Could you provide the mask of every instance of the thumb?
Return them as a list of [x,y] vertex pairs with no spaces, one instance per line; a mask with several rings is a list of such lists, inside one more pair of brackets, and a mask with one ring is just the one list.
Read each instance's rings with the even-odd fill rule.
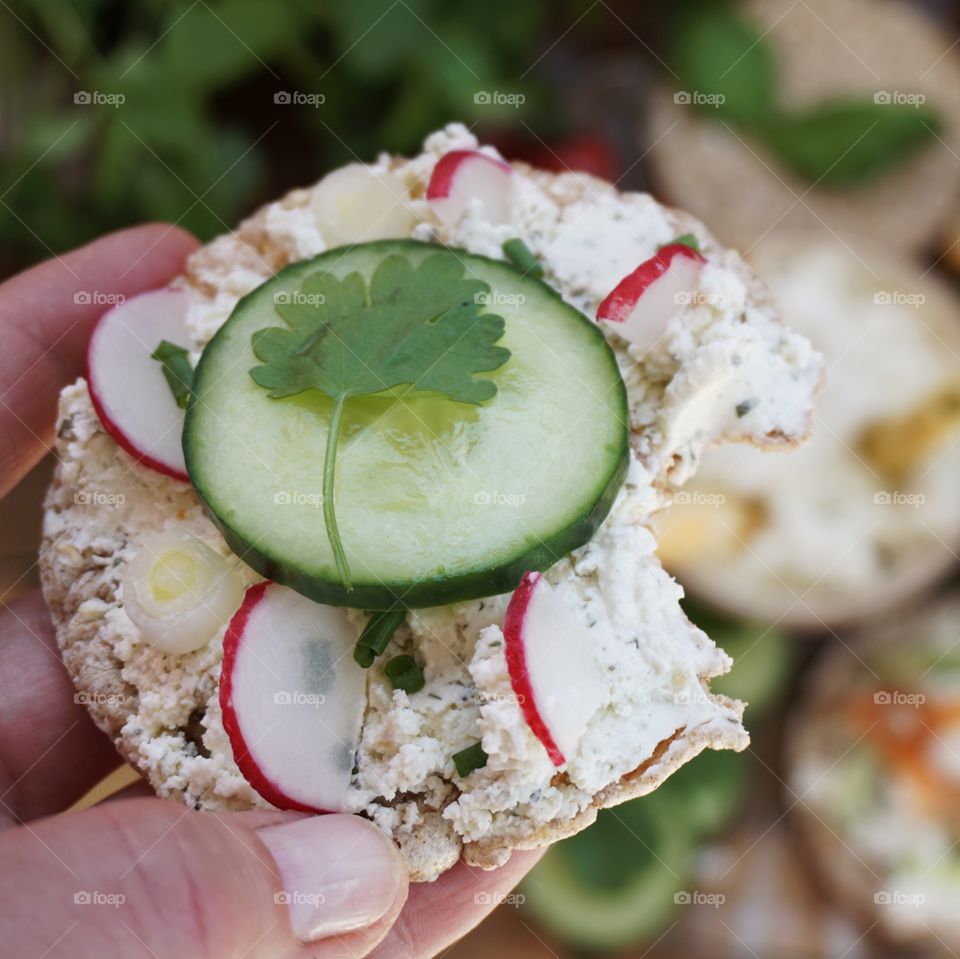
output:
[[242,955],[248,959],[328,958],[366,955],[385,935],[406,898],[407,873],[393,843],[373,824],[356,816],[330,815],[304,818],[282,813],[200,814],[167,800],[136,799],[104,804],[89,810],[33,822],[0,834],[0,938],[10,955],[79,959],[217,959]]

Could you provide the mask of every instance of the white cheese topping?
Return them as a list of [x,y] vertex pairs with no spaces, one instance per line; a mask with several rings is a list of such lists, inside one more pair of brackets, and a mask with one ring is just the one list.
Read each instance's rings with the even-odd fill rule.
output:
[[[862,249],[856,254],[838,244],[791,240],[772,241],[754,253],[759,267],[778,298],[787,321],[810,337],[829,359],[827,382],[819,402],[812,441],[791,457],[769,457],[754,449],[729,447],[709,453],[679,508],[690,512],[711,497],[721,506],[697,511],[700,530],[717,525],[736,530],[743,503],[754,503],[761,518],[751,532],[727,539],[728,548],[709,552],[693,544],[675,553],[668,533],[673,516],[664,515],[666,564],[712,597],[734,597],[757,615],[777,619],[786,612],[829,619],[866,602],[876,608],[879,590],[892,601],[891,586],[926,575],[931,565],[950,561],[960,538],[960,501],[955,491],[960,462],[960,416],[944,417],[939,437],[916,421],[888,444],[904,465],[903,476],[891,475],[865,449],[864,438],[872,426],[895,425],[943,396],[960,397],[960,340],[952,332],[957,304],[929,280],[897,277]],[[765,397],[759,382],[744,391],[744,398]],[[745,423],[758,414],[759,406],[744,416]]]
[[[416,828],[424,807],[440,810],[462,839],[474,840],[577,815],[604,788],[651,758],[658,746],[683,730],[700,732],[739,749],[746,743],[738,706],[710,697],[705,680],[729,669],[729,658],[686,619],[678,603],[683,591],[659,566],[648,517],[664,503],[664,478],[681,479],[693,469],[704,446],[726,436],[762,442],[782,435],[802,439],[820,369],[819,357],[804,339],[783,328],[748,289],[752,277],[741,261],[703,237],[707,259],[701,294],[680,311],[661,343],[646,356],[633,355],[623,341],[613,343],[628,387],[634,450],[628,479],[608,518],[593,540],[546,574],[594,638],[598,666],[605,678],[604,703],[563,768],[556,769],[522,717],[507,674],[501,626],[508,596],[413,612],[369,675],[369,699],[355,777],[355,810],[363,810],[394,836]],[[422,193],[436,160],[450,149],[476,149],[476,142],[463,126],[453,125],[427,139],[425,153],[408,161],[381,156],[373,169],[393,171],[411,192],[415,237],[439,240],[499,258],[503,241],[519,235],[543,261],[547,280],[590,316],[615,283],[689,224],[645,195],[620,193],[582,174],[552,176],[516,168],[510,224],[484,224],[477,207],[449,232],[434,217]],[[199,807],[243,806],[258,801],[233,764],[217,705],[221,633],[205,650],[171,659],[144,645],[125,613],[111,572],[106,597],[92,613],[101,620],[98,638],[112,646],[123,665],[123,679],[141,695],[124,732],[136,745],[161,793],[182,791]],[[60,448],[67,489],[94,483],[123,493],[126,506],[114,515],[75,506],[63,490],[52,502],[45,533],[61,549],[89,550],[95,541],[123,567],[144,535],[179,524],[223,554],[229,552],[190,491],[135,465],[99,430],[82,382],[64,392],[61,415],[71,423]],[[311,211],[311,189],[295,191],[193,257],[187,276],[192,300],[187,321],[199,350],[226,319],[236,302],[286,262],[320,253],[326,246]],[[400,651],[413,651],[423,666],[427,685],[415,694],[392,690],[381,664]],[[451,754],[480,739],[490,759],[486,767],[461,779]],[[754,396],[760,400],[748,423],[736,418],[736,404]],[[200,744],[183,732],[192,713],[200,716]]]

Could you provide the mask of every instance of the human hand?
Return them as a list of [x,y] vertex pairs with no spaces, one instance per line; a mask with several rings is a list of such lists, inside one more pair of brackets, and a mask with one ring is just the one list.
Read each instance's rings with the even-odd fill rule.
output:
[[[167,959],[238,957],[269,959],[432,956],[473,927],[537,860],[537,853],[516,853],[502,869],[487,873],[459,864],[434,883],[408,886],[404,867],[392,843],[365,819],[341,815],[308,817],[284,812],[197,813],[176,802],[151,798],[144,784],[87,811],[61,814],[120,761],[109,739],[96,729],[84,706],[75,702],[73,686],[60,660],[50,620],[38,592],[0,610],[0,911],[0,952],[23,959]],[[128,296],[160,286],[178,272],[196,240],[173,226],[150,225],[115,233],[0,284],[0,496],[5,495],[42,457],[52,441],[58,390],[82,372],[83,351],[105,294]]]

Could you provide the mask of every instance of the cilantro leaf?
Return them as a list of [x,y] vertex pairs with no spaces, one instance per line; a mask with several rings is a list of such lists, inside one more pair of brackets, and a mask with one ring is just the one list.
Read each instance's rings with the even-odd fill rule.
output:
[[510,356],[509,350],[496,344],[506,328],[502,316],[480,312],[490,288],[484,281],[464,276],[464,267],[453,251],[441,250],[426,257],[416,266],[401,255],[388,256],[378,265],[368,285],[363,276],[355,272],[341,278],[322,270],[307,275],[298,291],[277,296],[276,310],[287,326],[271,326],[253,333],[253,351],[263,365],[250,369],[251,378],[274,398],[293,396],[313,388],[334,399],[324,460],[323,506],[326,529],[343,584],[351,589],[350,572],[337,526],[333,494],[337,448],[344,406],[351,397],[387,392],[402,386],[416,392],[440,393],[452,401],[477,405],[496,395],[496,384],[475,374],[499,369]]

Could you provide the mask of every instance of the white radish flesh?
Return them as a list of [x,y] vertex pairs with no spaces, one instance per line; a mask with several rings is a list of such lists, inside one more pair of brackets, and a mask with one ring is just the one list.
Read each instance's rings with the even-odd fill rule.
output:
[[606,690],[593,648],[593,638],[585,626],[578,621],[540,573],[527,573],[511,598],[504,621],[505,651],[512,686],[524,717],[556,766],[561,766],[574,755],[590,719],[603,704]]
[[105,429],[116,442],[142,464],[177,479],[188,481],[182,447],[184,410],[178,406],[164,376],[161,363],[150,356],[163,339],[189,349],[190,339],[186,325],[187,295],[184,291],[164,289],[142,294],[125,301],[102,315],[92,335],[87,351],[87,381],[92,402]]
[[447,226],[455,226],[473,204],[479,205],[485,222],[500,224],[509,222],[511,209],[512,173],[510,166],[504,162],[475,151],[452,151],[441,158],[436,164],[426,191],[426,196],[439,219]]
[[249,588],[241,608],[231,622],[225,639],[220,694],[225,729],[232,745],[234,758],[247,780],[262,797],[278,808],[317,812],[348,811],[352,771],[366,703],[366,673],[353,661],[352,648],[360,632],[350,623],[346,609],[317,604],[286,587],[268,582]]

